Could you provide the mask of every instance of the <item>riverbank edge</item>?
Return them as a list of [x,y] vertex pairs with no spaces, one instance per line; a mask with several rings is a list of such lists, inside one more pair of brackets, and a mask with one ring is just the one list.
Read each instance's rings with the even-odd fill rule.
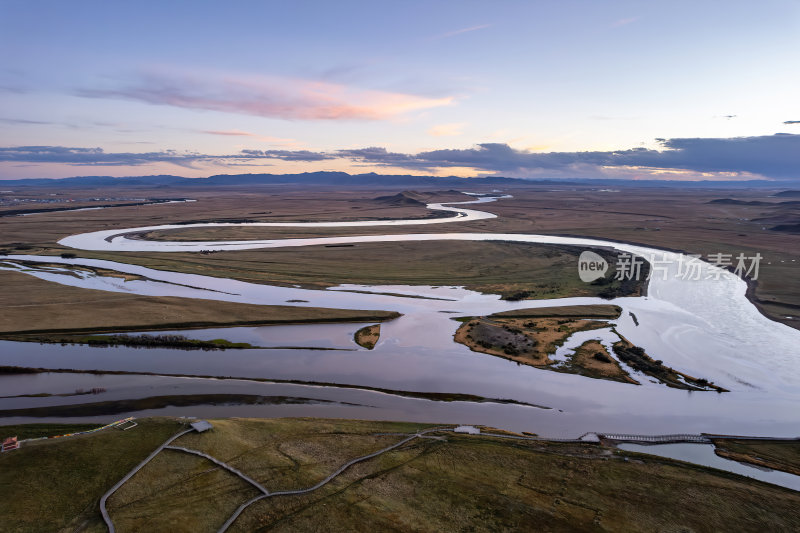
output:
[[[773,314],[767,311],[762,305],[769,303],[785,306],[791,308],[800,310],[800,304],[796,304],[785,302],[767,302],[761,299],[756,293],[758,286],[758,280],[754,280],[749,277],[741,278],[746,284],[747,288],[745,294],[746,299],[758,310],[760,314],[769,320],[783,324],[794,329],[800,330],[800,321],[793,319],[788,319],[779,314]],[[658,250],[688,255],[692,253],[684,249],[671,248],[647,243],[587,235],[569,234],[559,234],[553,233],[544,235],[577,238],[589,238],[605,240],[609,242],[651,248]],[[646,296],[648,284],[644,284],[642,296]],[[727,270],[733,273],[733,267],[728,267]],[[700,260],[707,262],[701,256]]]
[[162,373],[154,372],[92,369],[88,370],[62,368],[56,369],[37,367],[0,366],[0,375],[51,373],[84,374],[101,375],[123,375],[165,377],[217,380],[247,381],[260,383],[298,385],[302,386],[323,387],[374,392],[395,396],[445,402],[459,401],[477,403],[487,403],[508,404],[548,410],[553,409],[552,407],[505,398],[491,398],[465,393],[423,392],[399,390],[377,387],[329,382],[265,378],[190,374],[178,373]]
[[403,314],[393,311],[385,311],[385,316],[368,314],[361,316],[357,315],[352,317],[340,318],[291,319],[287,320],[274,319],[268,320],[223,322],[200,321],[194,322],[179,322],[160,325],[137,325],[89,328],[26,330],[13,331],[0,333],[0,340],[23,342],[39,342],[39,340],[29,337],[36,335],[68,335],[116,333],[143,331],[160,331],[244,327],[252,327],[282,325],[305,325],[339,323],[346,323],[383,322],[399,318]]

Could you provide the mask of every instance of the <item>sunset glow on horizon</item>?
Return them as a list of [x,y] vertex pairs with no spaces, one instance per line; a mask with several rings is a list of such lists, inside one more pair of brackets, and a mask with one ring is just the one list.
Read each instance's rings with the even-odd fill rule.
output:
[[751,2],[516,2],[368,3],[362,2],[281,4],[268,2],[233,2],[222,4],[138,3],[134,6],[101,2],[28,2],[3,0],[0,43],[5,53],[0,66],[0,179],[101,175],[120,176],[163,174],[197,177],[227,173],[288,173],[332,171],[471,176],[496,175],[531,178],[770,179],[800,179],[800,103],[795,95],[800,79],[795,65],[800,36],[800,4],[790,0]]

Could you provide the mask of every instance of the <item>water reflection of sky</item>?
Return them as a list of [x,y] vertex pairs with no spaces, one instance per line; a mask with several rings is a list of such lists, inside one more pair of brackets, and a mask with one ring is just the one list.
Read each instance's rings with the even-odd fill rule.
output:
[[[97,348],[0,342],[3,364],[60,368],[120,370],[321,381],[419,391],[468,393],[494,398],[507,398],[554,407],[553,411],[526,410],[524,423],[514,407],[508,416],[496,413],[496,423],[538,432],[539,426],[554,434],[591,430],[641,432],[676,432],[709,431],[723,433],[780,434],[796,431],[796,405],[800,397],[800,367],[797,363],[800,332],[764,318],[744,296],[744,283],[737,279],[692,282],[653,278],[646,298],[619,298],[613,302],[623,308],[623,315],[615,321],[617,331],[667,365],[697,377],[705,377],[734,391],[726,394],[680,391],[645,380],[638,386],[536,369],[471,351],[451,340],[458,325],[453,316],[477,315],[522,308],[607,302],[594,298],[509,302],[456,287],[348,286],[325,291],[251,284],[232,280],[161,271],[106,261],[53,257],[48,262],[99,266],[148,277],[151,281],[129,281],[92,275],[70,276],[51,269],[27,272],[40,278],[74,286],[149,295],[166,295],[249,303],[399,311],[403,317],[383,324],[380,344],[372,351],[267,350],[187,351],[161,349]],[[656,253],[673,262],[680,254],[602,241],[549,236],[449,233],[286,240],[262,243],[262,247],[298,246],[324,243],[454,239],[463,240],[496,240],[607,246],[645,255]],[[276,345],[309,346],[309,341],[330,347],[352,346],[351,335],[358,324],[287,326],[229,330],[238,340],[247,338]],[[191,332],[188,337],[226,337],[217,331]],[[433,300],[352,291],[428,296]],[[35,256],[10,256],[8,260],[43,260]],[[631,318],[630,311],[637,315],[638,325]],[[708,273],[715,267],[703,264]]]

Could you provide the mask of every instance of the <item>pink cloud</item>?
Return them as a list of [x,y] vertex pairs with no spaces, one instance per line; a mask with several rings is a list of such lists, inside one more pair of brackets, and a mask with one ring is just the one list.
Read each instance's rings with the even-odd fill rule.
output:
[[160,105],[234,113],[291,120],[383,120],[409,113],[452,104],[454,97],[433,98],[403,93],[360,89],[328,82],[282,78],[262,78],[175,76],[170,74],[152,73],[144,76],[134,86],[106,89],[87,89],[78,92],[81,96],[97,98],[120,98]]
[[237,136],[250,137],[266,143],[288,147],[298,147],[303,144],[294,139],[290,138],[283,138],[261,135],[255,133],[239,130],[201,130],[199,133],[222,136]]

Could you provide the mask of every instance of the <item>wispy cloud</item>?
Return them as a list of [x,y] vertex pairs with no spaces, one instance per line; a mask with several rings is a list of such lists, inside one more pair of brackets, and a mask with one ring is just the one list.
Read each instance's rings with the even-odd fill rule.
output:
[[631,17],[619,19],[613,22],[611,25],[612,28],[616,28],[628,25],[638,21],[641,17],[635,16]]
[[454,136],[462,135],[463,130],[467,123],[463,122],[457,123],[450,123],[435,125],[428,130],[428,134],[435,137]]
[[199,133],[221,136],[232,137],[249,137],[265,143],[289,148],[294,147],[299,147],[303,144],[294,139],[288,138],[283,138],[261,135],[250,132],[238,130],[200,130]]
[[251,137],[256,135],[255,134],[248,132],[237,130],[220,131],[210,130],[201,130],[200,133],[222,136],[247,136]]
[[443,39],[452,37],[463,34],[480,30],[488,28],[492,26],[491,24],[482,24],[459,29],[440,34],[433,37],[433,39]]
[[136,82],[118,87],[80,89],[76,94],[91,98],[116,98],[184,108],[216,111],[290,120],[384,120],[409,113],[452,104],[455,97],[432,98],[418,95],[355,88],[331,82],[282,78],[253,78],[230,76],[224,77],[151,73],[141,76]]
[[16,84],[10,84],[0,83],[0,92],[6,93],[17,94],[24,94],[30,92],[28,88],[24,86]]
[[8,118],[2,117],[4,118],[0,118],[0,122],[11,124],[28,125],[53,125],[53,122],[24,119]]

